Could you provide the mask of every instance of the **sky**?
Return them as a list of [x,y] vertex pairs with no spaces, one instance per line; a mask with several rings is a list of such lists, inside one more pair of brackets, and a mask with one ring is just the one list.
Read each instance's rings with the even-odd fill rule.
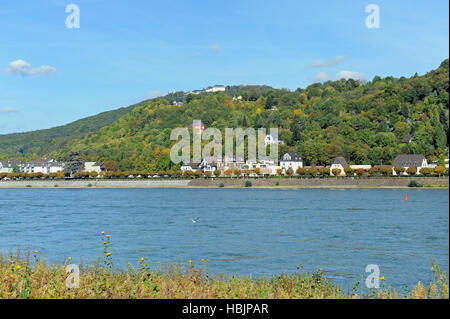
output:
[[[99,0],[2,0],[0,4],[0,134],[28,131],[62,125],[87,116],[129,105],[170,92],[200,89],[217,84],[226,85],[257,84],[293,90],[305,87],[315,82],[347,78],[371,80],[375,75],[382,76],[409,77],[416,73],[423,74],[438,67],[443,60],[449,57],[449,5],[447,0],[419,1],[364,0],[318,1],[280,0],[274,1],[252,0],[205,1]],[[372,10],[366,12],[368,4],[378,5],[379,27],[368,28],[366,21],[368,17],[377,13]],[[68,28],[76,23],[70,4],[75,4],[79,10],[79,28]],[[369,18],[372,27],[375,20]]]

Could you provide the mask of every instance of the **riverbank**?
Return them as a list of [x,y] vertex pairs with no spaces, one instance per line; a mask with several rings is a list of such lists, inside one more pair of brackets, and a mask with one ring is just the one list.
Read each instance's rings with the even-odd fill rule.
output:
[[127,180],[111,179],[65,180],[30,180],[8,181],[0,181],[0,188],[215,188],[219,187],[232,188],[242,188],[246,187],[261,188],[408,188],[411,181],[415,181],[427,188],[448,188],[449,184],[449,177],[372,177],[370,178],[266,178],[253,179],[238,178],[194,179],[144,179],[140,180],[134,179]]
[[[235,298],[244,299],[358,299],[362,298],[381,299],[393,299],[402,298],[407,299],[448,298],[448,276],[435,264],[431,264],[435,274],[433,281],[428,284],[418,283],[410,290],[401,293],[385,285],[384,277],[380,278],[380,289],[366,289],[357,285],[349,292],[325,279],[323,270],[319,269],[311,273],[302,272],[300,267],[299,272],[291,275],[285,274],[276,275],[269,278],[263,277],[214,275],[207,272],[207,260],[196,261],[188,260],[184,265],[174,264],[168,265],[165,269],[155,268],[144,259],[140,259],[137,268],[129,263],[126,270],[112,271],[112,256],[106,252],[104,261],[90,266],[78,264],[78,275],[71,274],[72,278],[77,277],[78,281],[68,281],[69,276],[65,269],[71,262],[70,256],[64,264],[49,265],[40,260],[39,251],[35,251],[32,258],[29,255],[25,258],[10,256],[6,259],[0,255],[0,299],[150,299],[231,299]],[[28,261],[33,258],[33,262]]]

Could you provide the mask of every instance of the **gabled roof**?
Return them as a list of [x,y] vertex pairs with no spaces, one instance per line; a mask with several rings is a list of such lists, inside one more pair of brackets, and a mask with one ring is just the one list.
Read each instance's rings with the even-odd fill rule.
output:
[[420,167],[425,159],[425,157],[421,154],[400,154],[395,158],[393,162],[393,166],[399,166],[408,167],[412,166],[416,167]]
[[[283,155],[282,159],[280,160],[285,161],[302,161],[302,158],[294,151],[291,150],[289,151]],[[285,157],[287,153],[290,157],[290,160],[288,160],[284,159],[284,155]]]
[[345,168],[349,166],[344,157],[336,157],[333,163],[334,164],[338,164],[336,165],[340,164],[343,168]]

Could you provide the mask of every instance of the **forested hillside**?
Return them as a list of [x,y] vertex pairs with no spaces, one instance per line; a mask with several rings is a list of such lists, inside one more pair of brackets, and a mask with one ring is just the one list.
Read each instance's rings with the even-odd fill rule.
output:
[[[329,164],[335,156],[344,156],[350,163],[369,164],[391,163],[398,153],[422,153],[430,160],[442,160],[448,144],[449,112],[449,62],[447,58],[437,69],[422,76],[415,75],[410,78],[376,77],[364,85],[353,79],[313,84],[304,89],[298,89],[293,92],[263,86],[247,87],[228,87],[225,92],[186,96],[184,105],[172,105],[167,97],[145,102],[113,123],[95,132],[91,131],[83,138],[66,143],[64,148],[51,154],[64,159],[70,150],[79,150],[89,160],[115,160],[121,169],[168,169],[171,165],[168,154],[173,143],[169,138],[172,128],[188,126],[195,119],[199,119],[208,127],[216,127],[222,129],[226,127],[279,127],[281,139],[286,143],[281,146],[280,154],[291,149],[296,151],[306,160],[306,164]],[[60,148],[53,142],[46,149],[53,150]],[[409,133],[412,137],[412,142],[402,142]],[[239,95],[243,97],[242,102],[232,98]]]
[[101,128],[110,124],[136,107],[143,105],[146,102],[142,102],[127,107],[105,112],[92,116],[78,120],[69,124],[48,129],[45,129],[22,133],[16,133],[4,135],[0,135],[0,159],[34,159],[47,156],[50,152],[58,151],[67,146],[72,140],[83,137],[86,133],[96,131]]

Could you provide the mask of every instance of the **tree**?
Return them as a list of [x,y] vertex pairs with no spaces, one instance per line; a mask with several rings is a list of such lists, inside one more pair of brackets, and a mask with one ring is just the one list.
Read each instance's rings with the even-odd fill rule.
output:
[[188,178],[192,176],[193,174],[194,173],[190,170],[186,170],[186,172],[185,170],[183,174],[185,177],[189,177]]
[[292,176],[294,172],[293,169],[289,168],[286,172],[286,173],[290,178]]
[[344,168],[344,173],[345,171],[346,176],[353,176],[354,174],[354,169],[353,169],[349,166]]
[[420,171],[420,175],[421,174],[425,176],[431,176],[433,173],[433,169],[426,167],[424,169],[423,167]]
[[392,167],[390,166],[383,166],[380,170],[381,174],[384,176],[388,176],[392,174]]
[[230,169],[228,169],[224,171],[224,175],[228,177],[230,177],[232,174],[234,172]]
[[312,167],[307,170],[308,174],[312,177],[315,177],[316,176],[318,172],[316,168],[314,167]]
[[341,171],[341,169],[337,168],[333,168],[332,170],[332,174],[336,177],[340,175]]
[[217,169],[214,171],[214,175],[217,177],[219,177],[221,174],[221,170]]
[[282,170],[283,169],[280,168],[276,169],[276,172],[278,176],[281,176],[282,174]]
[[91,171],[89,174],[90,177],[92,178],[96,178],[98,176],[98,172],[94,171]]
[[113,160],[107,160],[104,164],[106,171],[117,171],[118,169],[117,163]]
[[398,165],[394,167],[394,171],[395,171],[397,175],[400,175],[405,172],[405,167]]
[[379,173],[379,169],[376,167],[371,167],[368,172],[370,176],[374,176],[378,174]]
[[236,168],[236,169],[233,170],[234,175],[238,177],[240,177],[242,175],[242,171],[241,170]]
[[258,177],[261,173],[261,169],[259,168],[255,168],[254,171],[254,173],[258,175]]
[[356,171],[357,176],[362,177],[360,176],[364,175],[365,171],[363,168],[358,168]]
[[296,173],[301,177],[303,177],[306,173],[306,169],[302,167],[298,167],[300,168],[297,168]]
[[409,166],[411,167],[408,167],[406,171],[408,175],[413,176],[411,175],[416,175],[417,173],[417,168],[413,166]]
[[439,175],[439,178],[441,175],[445,175],[446,173],[446,168],[443,166],[437,166],[435,169],[435,173]]
[[66,176],[67,175],[72,176],[73,174],[77,172],[81,172],[84,167],[84,161],[81,157],[79,152],[78,151],[74,151],[74,152],[69,153],[66,163],[64,172]]

